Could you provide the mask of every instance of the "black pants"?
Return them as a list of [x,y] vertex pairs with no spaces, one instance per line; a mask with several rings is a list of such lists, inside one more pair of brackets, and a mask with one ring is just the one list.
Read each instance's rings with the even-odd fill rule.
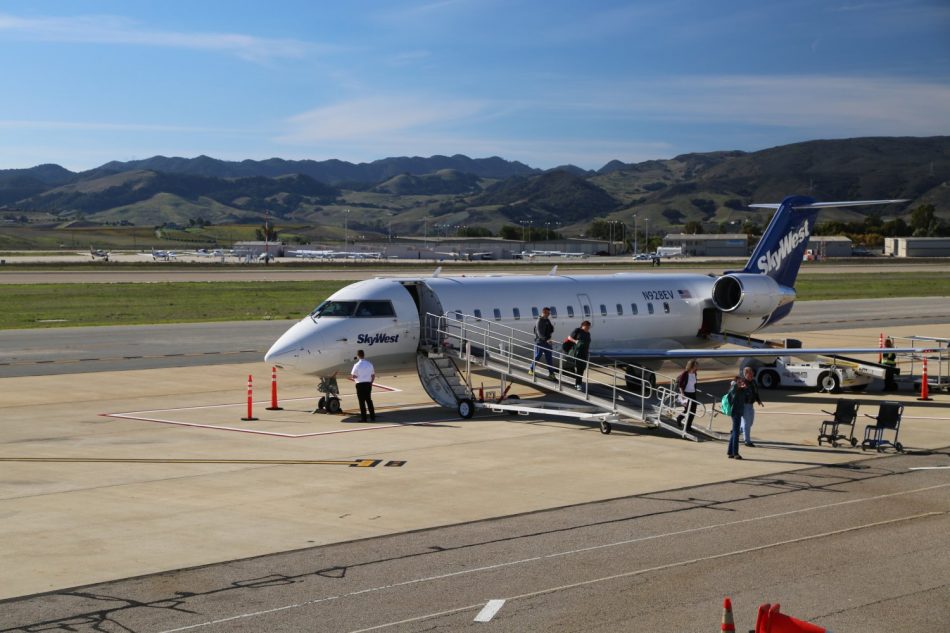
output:
[[680,422],[685,416],[685,431],[690,433],[698,402],[695,400],[696,392],[684,392],[685,397],[688,398],[687,402],[684,406],[683,412],[677,416],[677,422]]
[[374,407],[371,395],[372,389],[372,382],[363,382],[361,383],[356,383],[356,392],[361,414],[362,421],[367,421],[367,407],[369,414],[369,420],[375,420],[375,414]]
[[575,375],[575,384],[582,387],[584,374],[587,368],[588,362],[586,358],[578,358],[574,357],[573,366],[572,370]]

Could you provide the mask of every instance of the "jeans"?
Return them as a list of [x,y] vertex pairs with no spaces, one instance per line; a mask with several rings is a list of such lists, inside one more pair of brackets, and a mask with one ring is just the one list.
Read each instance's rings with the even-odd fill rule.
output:
[[552,352],[552,344],[548,342],[535,341],[534,358],[531,364],[531,369],[534,370],[537,362],[544,356],[547,367],[548,373],[554,373],[553,357]]
[[740,426],[742,418],[741,411],[742,410],[737,407],[731,415],[732,423],[731,431],[729,439],[727,455],[733,456],[739,454],[739,442]]
[[754,407],[754,403],[745,403],[741,410],[741,428],[744,438],[745,443],[751,443],[751,430],[754,420],[755,414]]

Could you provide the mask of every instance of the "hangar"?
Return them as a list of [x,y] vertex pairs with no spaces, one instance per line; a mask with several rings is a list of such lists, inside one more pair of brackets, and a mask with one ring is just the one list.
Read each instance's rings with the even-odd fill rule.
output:
[[899,257],[950,257],[950,237],[894,237],[885,239],[884,254],[888,256]]

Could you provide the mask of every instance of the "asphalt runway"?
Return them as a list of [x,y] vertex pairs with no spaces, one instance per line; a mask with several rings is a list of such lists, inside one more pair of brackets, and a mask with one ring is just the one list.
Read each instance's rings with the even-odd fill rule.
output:
[[[133,631],[170,633],[182,631],[460,631],[483,626],[495,631],[711,631],[719,624],[723,596],[731,596],[739,632],[754,626],[757,604],[781,601],[785,613],[839,632],[941,631],[950,623],[950,552],[945,543],[950,524],[950,457],[944,450],[924,454],[875,458],[842,465],[738,479],[718,484],[679,489],[287,553],[126,580],[3,603],[0,631]],[[487,607],[492,607],[489,625],[474,622]]]

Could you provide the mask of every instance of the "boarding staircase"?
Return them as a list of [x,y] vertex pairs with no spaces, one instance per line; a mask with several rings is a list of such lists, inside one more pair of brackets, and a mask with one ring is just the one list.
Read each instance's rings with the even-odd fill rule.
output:
[[[547,378],[548,368],[542,365],[536,375],[529,372],[534,352],[532,333],[473,316],[453,312],[448,315],[426,314],[422,337],[417,355],[417,366],[423,386],[429,396],[440,405],[456,409],[462,418],[472,417],[477,409],[505,411],[513,415],[548,414],[599,423],[602,433],[610,433],[614,424],[621,423],[658,428],[684,439],[699,441],[699,435],[719,440],[720,435],[710,430],[714,409],[697,400],[692,433],[687,433],[677,425],[675,419],[682,407],[673,378],[657,375],[664,383],[658,386],[641,375],[629,372],[626,364],[619,362],[589,362],[582,390],[574,389],[575,376],[564,363],[569,358],[559,350],[554,351],[554,380]],[[513,381],[528,384],[549,396],[559,397],[525,401],[509,393]],[[498,375],[499,381],[497,391],[473,386],[473,371],[485,371]],[[707,416],[710,424],[704,429],[700,423]]]

